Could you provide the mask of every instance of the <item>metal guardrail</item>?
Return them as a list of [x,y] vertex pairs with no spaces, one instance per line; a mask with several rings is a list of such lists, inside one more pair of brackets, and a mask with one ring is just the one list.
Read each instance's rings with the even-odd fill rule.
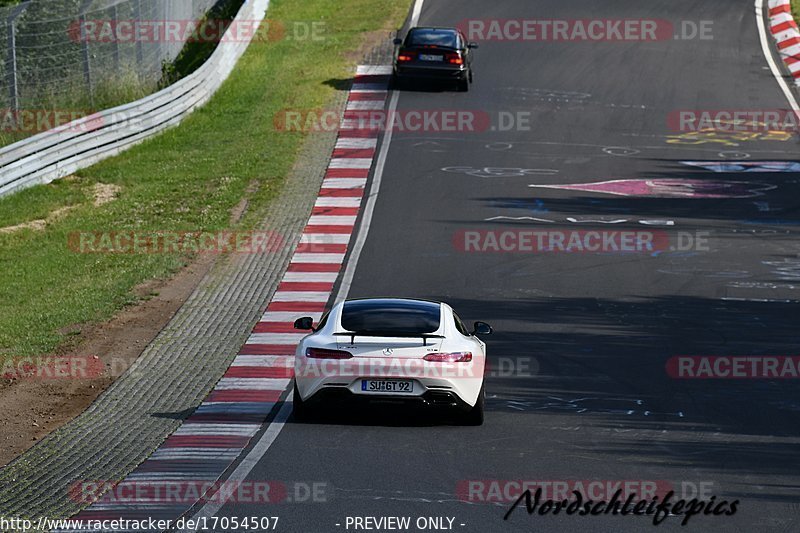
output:
[[[228,77],[250,43],[248,39],[229,39],[223,38],[210,58],[192,74],[163,90],[137,101],[88,116],[0,149],[0,197],[33,185],[49,183],[118,153],[177,124],[195,109],[208,101]],[[259,24],[264,18],[270,0],[247,0],[237,15],[236,22],[252,21]]]

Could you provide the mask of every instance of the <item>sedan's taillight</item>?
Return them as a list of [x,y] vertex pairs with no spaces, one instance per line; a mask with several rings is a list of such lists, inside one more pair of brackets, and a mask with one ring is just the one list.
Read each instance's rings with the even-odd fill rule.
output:
[[454,53],[450,52],[452,53],[447,53],[445,58],[448,63],[456,65],[461,65],[465,64],[463,59],[459,53]]
[[414,59],[413,55],[409,52],[400,52],[397,58],[398,62],[408,62],[413,60]]
[[430,353],[423,357],[423,359],[430,362],[453,363],[468,362],[472,361],[472,352],[456,352],[454,353]]
[[349,359],[354,356],[350,353],[345,351],[324,349],[318,348],[307,348],[306,353],[307,358],[324,359]]

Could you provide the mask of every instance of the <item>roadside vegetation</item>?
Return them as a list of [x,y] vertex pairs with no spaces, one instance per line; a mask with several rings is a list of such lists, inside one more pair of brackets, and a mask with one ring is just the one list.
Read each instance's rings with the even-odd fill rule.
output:
[[[411,0],[350,0],[346,9],[331,0],[272,0],[268,17],[273,21],[324,22],[321,40],[295,39],[288,33],[280,39],[264,39],[252,44],[231,77],[211,102],[177,127],[125,153],[51,185],[34,187],[0,201],[0,354],[10,357],[50,354],[80,329],[80,325],[105,321],[119,309],[136,301],[133,288],[147,280],[167,278],[193,259],[189,254],[80,254],[69,250],[68,239],[72,232],[159,232],[245,230],[254,226],[267,203],[276,196],[299,151],[304,134],[276,131],[272,117],[282,109],[314,109],[323,107],[334,97],[334,80],[351,77],[355,60],[354,53],[367,33],[401,25]],[[235,228],[229,228],[232,209],[246,196],[251,203],[247,214]],[[98,207],[95,195],[99,183],[112,188],[115,197]],[[8,229],[38,219],[45,219],[44,228],[33,226]]]
[[[138,72],[134,65],[118,66],[114,72],[102,69],[91,95],[83,83],[65,82],[56,86],[46,86],[28,95],[20,104],[23,109],[81,110],[81,117],[137,100],[166,87],[189,75],[202,65],[216,48],[217,43],[211,40],[194,39],[186,44],[174,61],[162,63],[160,76],[145,76]],[[210,20],[213,24],[230,22],[236,15],[245,0],[225,0],[217,3],[199,22],[198,35],[203,35]],[[0,147],[12,144],[40,132],[23,127],[19,128],[9,127],[13,122],[10,117],[5,116],[9,111],[0,109]],[[80,47],[69,50],[74,56],[57,58],[37,57],[34,70],[40,69],[66,68],[70,65],[80,68]],[[52,94],[47,90],[57,90],[57,94]],[[0,0],[0,7],[4,7],[2,2],[11,0]],[[47,60],[57,62],[48,64]]]

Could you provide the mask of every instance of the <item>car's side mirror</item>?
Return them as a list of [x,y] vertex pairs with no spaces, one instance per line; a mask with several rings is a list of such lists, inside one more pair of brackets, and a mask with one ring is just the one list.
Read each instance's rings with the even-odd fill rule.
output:
[[401,45],[403,42],[403,40],[399,38],[395,38],[393,41],[393,44],[396,45]]
[[484,322],[474,322],[474,330],[471,335],[488,335],[494,332],[493,331],[492,327],[488,324]]
[[467,46],[467,48],[472,49],[477,49],[479,48],[479,44],[475,42],[469,42]]
[[313,317],[303,317],[297,319],[294,323],[294,328],[300,330],[313,330]]

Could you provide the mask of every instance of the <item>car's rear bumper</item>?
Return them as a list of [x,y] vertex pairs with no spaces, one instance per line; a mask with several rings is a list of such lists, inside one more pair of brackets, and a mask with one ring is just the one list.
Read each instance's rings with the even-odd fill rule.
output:
[[[383,401],[390,398],[395,401],[424,402],[431,392],[435,398],[438,393],[451,395],[468,406],[474,406],[477,402],[484,378],[485,362],[481,357],[467,363],[433,363],[418,359],[393,359],[357,358],[343,361],[311,360],[300,355],[295,358],[295,381],[300,395],[305,401],[324,391],[333,390],[343,391],[366,401]],[[362,390],[362,380],[385,380],[383,379],[413,381],[413,390],[407,394],[397,394],[382,392],[369,392]]]
[[304,401],[315,406],[328,406],[332,404],[361,406],[386,404],[391,405],[401,405],[410,407],[454,409],[468,413],[473,407],[452,391],[438,390],[429,390],[418,396],[394,395],[367,395],[355,394],[346,387],[325,386]]
[[429,79],[450,80],[465,80],[468,75],[468,69],[464,66],[457,67],[437,66],[405,65],[396,65],[394,69],[395,76],[402,78]]

